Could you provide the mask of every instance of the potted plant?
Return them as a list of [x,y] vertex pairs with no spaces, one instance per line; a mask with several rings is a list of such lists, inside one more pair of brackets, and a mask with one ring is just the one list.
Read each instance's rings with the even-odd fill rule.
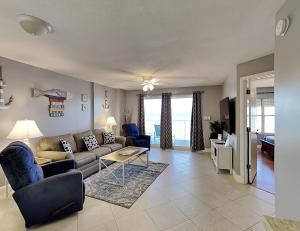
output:
[[213,121],[215,122],[210,122],[210,131],[211,129],[210,139],[216,139],[218,138],[218,134],[222,134],[223,132],[223,130],[222,123],[218,121]]

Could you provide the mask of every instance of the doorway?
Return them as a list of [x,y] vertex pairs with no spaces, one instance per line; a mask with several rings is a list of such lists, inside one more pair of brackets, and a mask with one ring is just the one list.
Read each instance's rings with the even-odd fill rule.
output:
[[275,117],[274,94],[274,74],[273,72],[242,78],[244,88],[240,88],[245,91],[244,100],[244,108],[245,116],[240,118],[245,120],[244,125],[243,131],[244,143],[246,156],[245,167],[246,179],[248,183],[260,189],[275,194],[274,154],[275,138]]

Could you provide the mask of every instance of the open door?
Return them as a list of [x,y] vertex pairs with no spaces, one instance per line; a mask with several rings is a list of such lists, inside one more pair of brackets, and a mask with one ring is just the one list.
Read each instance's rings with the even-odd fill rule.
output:
[[253,183],[257,173],[257,131],[256,127],[257,110],[256,91],[256,87],[251,85],[251,80],[248,80],[247,99],[247,127],[248,136],[247,134],[248,139],[247,146],[248,146],[247,150],[248,150],[247,154],[248,158],[248,183]]

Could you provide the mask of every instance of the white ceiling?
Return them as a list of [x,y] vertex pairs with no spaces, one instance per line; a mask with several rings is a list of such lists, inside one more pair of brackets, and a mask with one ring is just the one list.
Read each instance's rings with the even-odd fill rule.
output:
[[[271,53],[274,48],[274,34],[275,14],[285,0],[47,0],[0,0],[0,55],[15,60],[78,78],[99,83],[111,87],[126,89],[140,89],[141,75],[154,76],[161,79],[161,87],[169,87],[222,84],[230,72],[233,65],[254,58]],[[54,26],[54,33],[40,37],[33,37],[23,32],[18,24],[15,16],[21,13],[29,14],[42,18]]]

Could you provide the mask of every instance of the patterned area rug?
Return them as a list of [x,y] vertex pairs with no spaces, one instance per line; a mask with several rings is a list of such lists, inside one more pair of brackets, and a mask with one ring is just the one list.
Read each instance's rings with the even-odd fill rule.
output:
[[[132,165],[125,165],[125,185],[124,187],[112,184],[116,184],[121,182],[122,176],[122,168],[118,168],[120,165],[117,163],[111,165],[108,169],[104,169],[84,180],[86,188],[86,196],[101,200],[117,205],[127,208],[130,208],[134,203],[145,191],[154,181],[166,168],[169,164],[150,162],[148,168],[142,166]],[[114,172],[114,174],[118,177],[119,181],[111,174],[108,174],[109,170]]]

